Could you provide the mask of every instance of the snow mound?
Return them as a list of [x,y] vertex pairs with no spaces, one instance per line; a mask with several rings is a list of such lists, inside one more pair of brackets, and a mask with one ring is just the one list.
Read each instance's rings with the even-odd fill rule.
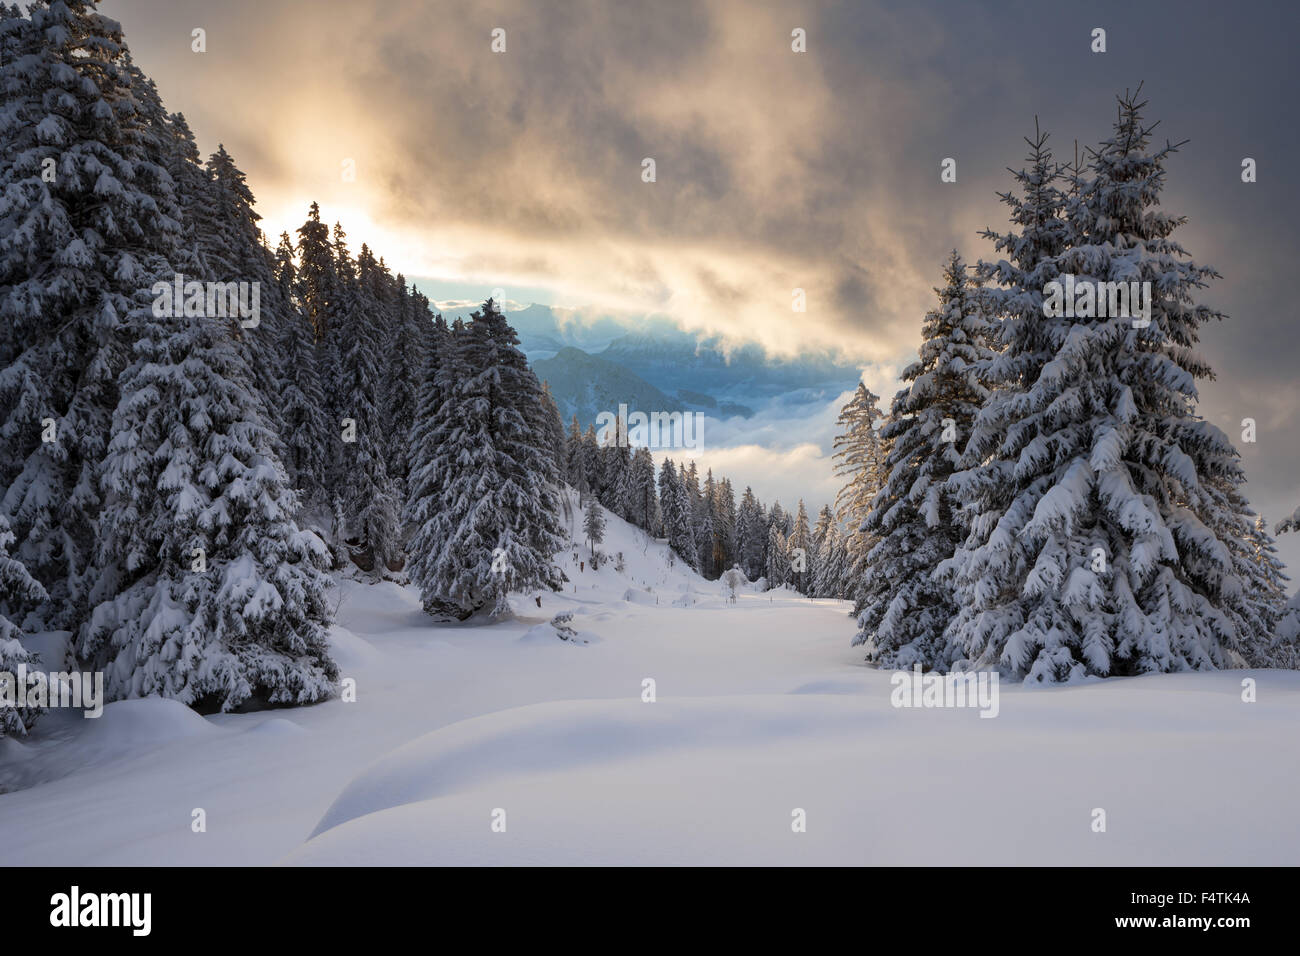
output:
[[81,739],[82,743],[92,746],[104,753],[106,747],[119,754],[167,744],[179,740],[217,733],[217,728],[186,705],[174,700],[157,697],[149,697],[115,702],[106,705],[100,717],[86,721],[87,728]]
[[284,718],[271,718],[260,723],[246,731],[249,734],[271,737],[292,737],[306,735],[310,732],[298,724]]
[[313,830],[313,838],[349,821],[401,805],[425,801],[482,785],[487,781],[534,775],[550,776],[578,768],[634,762],[652,753],[683,748],[725,749],[762,743],[774,737],[863,730],[863,724],[845,711],[822,710],[794,697],[733,697],[720,700],[694,698],[644,704],[640,699],[561,701],[509,709],[440,728],[384,756],[347,785]]
[[330,628],[329,636],[331,656],[341,669],[351,669],[371,664],[381,657],[380,652],[369,642],[344,627],[336,625]]

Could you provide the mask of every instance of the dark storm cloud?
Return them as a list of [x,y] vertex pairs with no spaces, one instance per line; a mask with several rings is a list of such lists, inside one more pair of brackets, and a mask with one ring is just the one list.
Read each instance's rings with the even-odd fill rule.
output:
[[[1224,274],[1204,295],[1231,318],[1205,333],[1202,349],[1221,375],[1203,388],[1203,413],[1238,439],[1242,417],[1259,420],[1259,443],[1242,446],[1254,499],[1274,520],[1300,500],[1293,272],[1300,199],[1290,164],[1296,154],[1294,41],[1300,21],[1295,5],[1268,3],[749,3],[419,2],[111,1],[103,9],[122,20],[137,57],[173,108],[185,111],[206,149],[223,140],[246,170],[272,221],[290,199],[366,209],[372,221],[412,240],[385,253],[415,274],[546,286],[596,308],[659,313],[787,350],[836,344],[867,361],[905,363],[948,250],[955,246],[970,261],[992,252],[976,231],[1006,222],[994,190],[1008,188],[1007,166],[1019,167],[1037,115],[1062,159],[1108,135],[1117,93],[1142,81],[1160,137],[1191,141],[1169,163],[1164,208],[1190,218],[1179,236],[1195,258]],[[345,188],[337,182],[340,157],[356,157],[359,182]],[[1247,155],[1259,161],[1259,183],[1240,183],[1240,161]],[[791,289],[807,290],[808,312],[791,321]],[[190,30],[208,30],[208,53],[190,53]],[[956,158],[958,182],[941,184],[938,164]],[[507,53],[488,50],[493,27],[507,29]],[[791,53],[790,30],[807,30],[808,53]],[[1107,30],[1107,53],[1089,51],[1092,28]],[[645,156],[656,161],[657,182],[640,181]]]

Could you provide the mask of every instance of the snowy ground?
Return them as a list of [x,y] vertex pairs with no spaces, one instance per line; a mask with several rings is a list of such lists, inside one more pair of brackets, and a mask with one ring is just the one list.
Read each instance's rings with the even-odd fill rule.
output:
[[[98,721],[63,711],[43,717],[30,741],[0,740],[0,863],[5,865],[236,864],[1300,864],[1300,821],[1293,804],[1300,787],[1300,673],[1258,671],[1116,680],[1048,691],[1001,686],[999,717],[981,720],[976,709],[896,709],[890,705],[890,675],[863,667],[843,603],[744,593],[736,605],[680,565],[666,569],[664,548],[611,517],[606,552],[624,551],[625,573],[564,565],[572,582],[566,595],[519,596],[516,621],[493,625],[432,626],[410,588],[343,581],[335,650],[343,675],[357,680],[357,702],[204,718],[171,701],[145,700],[110,704]],[[582,644],[560,642],[548,621],[559,610],[572,610]],[[1242,678],[1258,681],[1258,702],[1241,701]],[[191,832],[194,808],[206,812],[206,833]],[[1106,833],[1092,832],[1094,808],[1106,810]],[[791,831],[796,808],[806,813],[806,832]],[[641,700],[646,678],[655,681],[656,702]],[[505,833],[491,827],[497,810],[505,810]]]

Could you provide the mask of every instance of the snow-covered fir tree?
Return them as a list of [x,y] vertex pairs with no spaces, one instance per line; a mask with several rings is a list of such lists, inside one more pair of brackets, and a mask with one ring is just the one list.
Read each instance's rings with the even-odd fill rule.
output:
[[765,561],[764,574],[769,588],[776,588],[788,584],[790,572],[790,564],[788,552],[788,541],[781,521],[772,521],[769,526]]
[[378,573],[397,556],[400,505],[394,483],[386,470],[387,430],[381,406],[380,381],[380,351],[385,332],[383,325],[385,275],[367,245],[363,245],[354,272],[340,235],[336,234],[336,267],[344,304],[335,328],[341,347],[339,389],[341,469],[337,492],[343,500],[347,532]]
[[495,615],[506,612],[508,592],[539,587],[559,588],[562,578],[552,559],[563,545],[557,471],[542,436],[530,431],[527,410],[540,402],[541,386],[518,348],[517,336],[490,298],[468,324],[454,328],[436,374],[443,402],[434,420],[416,423],[410,496],[405,520],[416,529],[408,547],[408,571],[430,613],[440,614],[452,609],[462,617],[490,604]]
[[0,682],[7,682],[9,687],[0,689],[0,700],[7,701],[0,709],[0,736],[25,735],[40,712],[39,706],[28,706],[26,682],[18,682],[18,671],[21,666],[34,670],[40,662],[22,643],[22,631],[18,623],[23,615],[48,598],[45,590],[28,572],[22,563],[10,555],[9,550],[15,539],[5,518],[0,514]]
[[749,580],[756,580],[764,574],[764,558],[767,542],[767,521],[762,507],[750,487],[746,487],[737,514],[737,562]]
[[563,478],[566,473],[568,458],[567,441],[562,419],[548,383],[542,382],[541,402],[538,411],[540,416],[539,425],[544,437],[545,446],[551,454],[557,474]]
[[583,494],[588,488],[585,475],[585,460],[583,446],[583,435],[576,414],[572,418],[566,438],[565,447],[565,465],[563,473],[564,480],[576,490]]
[[736,534],[737,511],[734,493],[730,480],[724,477],[717,483],[711,503],[711,518],[714,535],[713,545],[715,569],[720,571],[734,567],[737,561]]
[[712,567],[712,554],[713,532],[711,518],[705,503],[704,492],[700,485],[696,462],[690,461],[689,466],[682,469],[680,475],[687,506],[691,533],[693,540],[696,557],[696,568],[705,579],[716,577]]
[[272,452],[272,441],[251,398],[251,375],[221,322],[205,317],[154,317],[147,293],[126,316],[135,359],[123,374],[100,483],[103,497],[92,612],[77,637],[77,655],[88,670],[103,671],[108,700],[160,694],[203,709],[229,711],[249,701],[303,704],[331,696],[338,671],[328,655],[327,550],[319,538],[295,525],[296,501]]
[[[302,503],[308,506],[321,506],[325,504],[326,450],[331,444],[330,428],[325,416],[326,401],[318,370],[318,358],[310,319],[294,307],[281,322],[279,352],[282,359],[277,393],[283,432],[284,463],[291,486],[299,492]],[[276,278],[285,302],[292,303],[297,281],[292,245],[287,234],[283,234],[277,251]]]
[[590,544],[593,566],[595,560],[596,546],[603,542],[605,530],[605,522],[603,510],[598,502],[593,498],[586,503],[583,525],[583,531],[585,538]]
[[879,398],[860,381],[851,399],[842,409],[836,423],[837,436],[834,442],[835,473],[846,480],[836,499],[837,516],[846,529],[846,545],[854,588],[850,595],[854,594],[868,574],[867,556],[877,539],[862,529],[872,502],[887,477],[885,463],[886,451],[879,433],[881,414],[878,405]]
[[660,506],[662,516],[663,534],[672,550],[691,568],[697,568],[698,558],[695,548],[695,537],[691,524],[693,513],[681,475],[671,459],[666,458],[660,468],[658,483]]
[[843,534],[830,512],[829,506],[825,506],[822,513],[828,520],[826,531],[821,537],[817,552],[816,575],[814,586],[815,597],[842,598],[848,593],[847,582],[849,571],[847,552]]
[[650,533],[659,522],[655,469],[653,457],[648,448],[640,447],[633,451],[628,470],[628,486],[626,499],[630,523]]
[[117,376],[129,360],[129,344],[120,327],[136,292],[175,272],[165,258],[175,250],[181,217],[159,143],[167,132],[149,128],[150,113],[138,97],[120,27],[84,0],[36,1],[27,18],[10,15],[3,18],[3,60],[0,64],[0,248],[0,509],[16,538],[14,553],[50,593],[42,614],[46,624],[75,628],[85,613],[100,496],[97,479],[117,395]]
[[800,498],[797,512],[788,542],[790,556],[790,584],[797,590],[805,594],[810,593],[813,568],[815,560],[812,534],[804,501]]
[[399,273],[392,284],[394,298],[390,328],[379,331],[387,337],[380,345],[379,357],[385,368],[385,380],[382,392],[387,469],[397,500],[404,501],[410,466],[408,437],[415,418],[418,401],[417,392],[425,362],[423,352],[427,339],[423,325],[433,321],[421,301],[406,285],[405,278]]
[[980,290],[955,250],[944,267],[944,285],[936,290],[940,304],[925,317],[917,360],[902,373],[906,386],[897,395],[880,436],[890,449],[885,464],[889,476],[867,513],[863,530],[878,542],[867,556],[868,573],[858,587],[855,611],[860,629],[854,643],[867,645],[868,659],[883,667],[909,669],[918,663],[927,670],[945,664],[945,630],[959,612],[950,585],[934,577],[937,568],[955,554],[966,535],[947,478],[957,469],[961,449],[987,393],[978,376],[993,355],[988,345],[992,325],[984,312]]
[[[1005,288],[1002,352],[990,367],[998,387],[978,419],[964,457],[968,468],[951,479],[967,507],[971,537],[952,563],[962,609],[951,630],[954,654],[979,667],[999,666],[1007,675],[1038,681],[1238,666],[1263,638],[1250,629],[1251,610],[1234,556],[1241,518],[1230,493],[1244,481],[1237,453],[1224,433],[1195,414],[1196,382],[1212,372],[1195,350],[1201,324],[1223,316],[1197,301],[1215,271],[1193,263],[1171,234],[1185,221],[1157,209],[1172,145],[1154,148],[1140,114],[1143,104],[1135,94],[1122,97],[1114,134],[1091,155],[1074,195],[1063,201],[1050,184],[1041,151],[1033,171],[1021,174],[1028,198],[1011,204],[1020,233],[1004,241],[1013,258],[993,270]],[[1081,307],[1098,282],[1150,282],[1150,324],[1124,316],[1049,318],[1042,310],[1045,281],[1072,274]],[[1064,224],[1055,221],[1058,207],[1065,207]]]
[[246,325],[239,316],[228,315],[227,322],[231,335],[252,375],[253,398],[276,443],[277,452],[283,456],[282,438],[286,429],[280,418],[280,405],[273,399],[284,360],[278,353],[280,327],[289,319],[290,302],[281,300],[274,272],[274,255],[266,246],[259,224],[261,217],[254,208],[255,199],[243,173],[222,145],[205,163],[209,179],[207,217],[199,238],[205,262],[210,272],[205,278],[224,283],[253,283],[259,291],[259,314]]

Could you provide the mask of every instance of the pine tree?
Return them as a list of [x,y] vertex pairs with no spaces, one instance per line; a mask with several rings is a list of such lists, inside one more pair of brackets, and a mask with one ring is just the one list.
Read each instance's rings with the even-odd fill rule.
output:
[[393,284],[395,296],[393,324],[386,341],[381,343],[382,355],[387,356],[386,383],[383,395],[387,471],[392,479],[397,500],[404,501],[410,468],[410,448],[407,440],[414,422],[418,403],[418,390],[426,363],[423,351],[428,341],[424,324],[433,322],[421,300],[406,285],[404,277],[399,274]]
[[557,472],[541,436],[529,430],[526,409],[540,403],[541,386],[519,349],[515,333],[490,298],[467,325],[453,329],[438,368],[438,390],[445,396],[435,420],[417,425],[418,444],[412,464],[412,495],[405,518],[416,530],[408,546],[410,578],[421,590],[426,609],[435,615],[453,608],[463,617],[491,603],[494,615],[506,612],[508,592],[542,586],[559,588],[561,578],[552,558],[563,545]]
[[[290,485],[299,492],[304,504],[323,505],[325,501],[326,459],[325,451],[329,443],[329,425],[325,417],[325,398],[320,379],[311,323],[307,316],[295,309],[286,318],[280,329],[280,353],[283,359],[277,391],[283,428],[284,462]],[[290,240],[287,233],[282,235],[277,253],[277,279],[284,301],[292,303],[297,277]]]
[[160,694],[205,709],[232,710],[250,699],[270,703],[308,703],[331,696],[337,671],[327,652],[326,547],[315,535],[300,530],[292,517],[296,503],[273,456],[271,439],[250,396],[251,376],[221,323],[208,318],[153,317],[145,294],[127,317],[136,359],[123,374],[100,484],[104,500],[96,562],[93,613],[78,635],[77,652],[87,669],[105,671],[105,694],[111,700]]
[[714,565],[715,569],[729,569],[736,565],[738,559],[736,543],[737,512],[733,489],[730,480],[723,478],[716,486],[714,495],[711,501],[711,518],[714,534],[713,545]]
[[[299,265],[297,272],[297,297],[312,327],[314,341],[319,345],[325,341],[330,317],[334,309],[334,300],[337,295],[337,278],[329,228],[320,218],[319,206],[314,201],[310,207],[307,221],[297,229]],[[328,380],[335,370],[330,367],[324,377]]]
[[766,549],[766,562],[764,572],[769,589],[780,587],[789,582],[790,564],[788,556],[788,542],[781,522],[774,521],[770,523]]
[[542,382],[541,404],[539,409],[541,426],[545,446],[551,455],[557,474],[562,477],[566,474],[568,459],[567,441],[560,413],[547,382]]
[[584,438],[575,413],[572,419],[565,450],[566,454],[565,480],[576,490],[583,494],[590,489],[586,476]]
[[936,289],[940,306],[926,316],[918,359],[901,376],[908,385],[893,400],[890,419],[880,432],[890,451],[885,463],[889,477],[869,508],[863,530],[878,541],[867,557],[869,572],[859,586],[855,611],[860,629],[853,643],[867,645],[868,659],[885,668],[946,667],[944,630],[959,613],[950,586],[935,577],[936,568],[955,554],[966,536],[948,480],[960,460],[960,450],[987,395],[978,374],[993,356],[987,344],[992,325],[984,313],[980,291],[955,250],[944,268],[945,286]]
[[811,593],[811,580],[810,565],[813,560],[813,538],[804,501],[800,499],[797,513],[789,539],[788,546],[791,556],[790,582],[800,593],[807,594]]
[[[321,220],[319,206],[313,201],[306,221],[297,230],[298,239],[297,300],[313,331],[317,372],[325,398],[323,413],[329,440],[322,450],[323,471],[319,477],[322,493],[334,514],[343,514],[346,510],[335,506],[341,504],[342,414],[339,383],[342,377],[338,326],[348,308],[343,281],[339,276],[329,227]],[[342,541],[346,529],[336,522],[335,541]],[[350,559],[350,554],[341,553],[341,559]],[[338,549],[344,553],[345,544]]]
[[[194,135],[182,113],[169,115],[165,125],[171,136],[163,161],[174,187],[174,192],[183,214],[172,262],[184,276],[206,280],[214,277],[214,271],[207,262],[204,253],[203,233],[213,231],[210,212],[212,183],[208,171],[204,168]],[[151,93],[157,94],[150,84]],[[141,84],[148,82],[141,77]]]
[[764,575],[764,559],[767,543],[767,522],[761,505],[754,495],[751,488],[747,486],[738,509],[737,524],[737,556],[739,564],[749,580],[753,581]]
[[877,406],[879,398],[860,382],[852,398],[842,409],[836,423],[838,431],[834,444],[835,473],[848,480],[836,497],[837,516],[848,530],[846,542],[852,578],[861,583],[867,576],[867,556],[876,541],[862,529],[871,504],[886,478],[885,460],[886,450],[878,432],[878,423],[882,416]]
[[595,553],[596,545],[601,544],[604,538],[605,524],[603,512],[599,502],[591,498],[587,503],[583,526],[585,536],[590,544],[593,566],[595,562]]
[[452,362],[452,334],[440,313],[430,324],[422,351],[423,361],[420,379],[416,389],[416,408],[407,438],[410,469],[402,517],[404,527],[408,534],[412,530],[411,521],[417,502],[434,500],[440,491],[439,476],[426,468],[417,476],[416,463],[428,464],[435,456],[444,402],[451,397],[455,382],[444,369]]
[[[385,451],[386,431],[380,405],[379,384],[379,344],[383,336],[381,288],[385,279],[368,246],[363,243],[354,279],[345,253],[336,262],[346,312],[334,323],[343,349],[341,356],[339,390],[342,400],[339,407],[345,431],[342,438],[342,470],[338,491],[344,502],[346,525],[350,534],[369,555],[375,570],[379,573],[398,553],[398,516],[400,508],[394,484],[387,471]],[[336,239],[336,248],[341,248],[341,236]]]
[[659,496],[662,515],[664,535],[673,551],[691,568],[696,568],[698,559],[695,549],[695,540],[691,527],[691,509],[682,480],[672,460],[666,458],[661,466],[659,476]]
[[[849,571],[843,535],[831,514],[829,506],[824,506],[822,514],[827,520],[826,529],[818,544],[814,590],[815,596],[826,598],[840,598],[846,596],[845,580]],[[822,522],[819,516],[819,528]]]
[[84,578],[95,545],[95,521],[100,508],[97,474],[117,396],[117,376],[130,357],[120,327],[136,291],[175,273],[166,256],[175,252],[181,216],[162,157],[161,140],[171,133],[148,126],[152,116],[133,85],[133,68],[117,24],[99,14],[88,0],[35,0],[27,18],[6,16],[0,76],[0,221],[6,224],[0,235],[0,509],[16,538],[15,555],[50,594],[41,614],[47,626],[75,627],[85,611],[88,580]]
[[696,568],[706,580],[716,577],[711,564],[712,556],[713,531],[705,500],[704,493],[700,486],[697,466],[692,460],[688,467],[682,469],[680,477],[686,502],[686,512],[696,557]]
[[278,350],[281,327],[288,319],[289,302],[280,300],[274,272],[274,256],[265,246],[259,224],[261,218],[254,208],[255,200],[243,173],[222,145],[208,158],[206,169],[210,183],[204,202],[209,203],[206,221],[200,229],[199,240],[204,260],[211,273],[207,278],[220,282],[248,282],[257,285],[260,301],[257,325],[245,327],[238,316],[229,316],[226,321],[231,335],[252,375],[253,397],[262,419],[269,427],[278,454],[284,455],[282,442],[285,426],[280,417],[279,402],[272,401],[284,361]]
[[26,684],[17,680],[19,666],[33,668],[38,663],[36,657],[22,645],[22,630],[11,618],[47,599],[46,591],[28,572],[22,563],[10,556],[9,547],[15,540],[4,517],[0,514],[0,681],[8,681],[13,706],[0,706],[0,736],[25,735],[40,712],[40,708],[26,705]]
[[818,514],[817,520],[813,527],[811,535],[812,545],[812,554],[810,568],[812,583],[812,589],[809,593],[813,596],[821,596],[818,589],[821,578],[820,560],[826,540],[834,523],[834,518],[828,505],[823,505]]
[[[1152,151],[1136,94],[1122,97],[1114,136],[1090,153],[1089,169],[1068,201],[1065,226],[1047,221],[1042,208],[1030,215],[1016,246],[1027,258],[998,270],[1008,287],[1003,339],[1007,351],[993,363],[995,372],[1019,370],[1019,381],[999,391],[980,414],[964,457],[969,469],[952,480],[969,511],[971,539],[953,562],[962,610],[951,631],[959,653],[978,666],[998,666],[1009,675],[1039,681],[1237,666],[1256,642],[1232,540],[1240,517],[1230,494],[1244,481],[1236,451],[1222,432],[1195,415],[1196,382],[1212,372],[1194,350],[1200,324],[1222,316],[1195,301],[1215,271],[1194,264],[1170,236],[1185,220],[1155,210],[1173,144]],[[1076,283],[1151,282],[1150,324],[1145,327],[1127,317],[1043,317],[1041,283],[1058,275],[1075,275]],[[1040,343],[1051,356],[1042,365],[1021,353]],[[1056,255],[1046,256],[1055,235],[1071,243]],[[1058,200],[1046,190],[1047,209]]]
[[657,514],[658,504],[656,486],[655,468],[651,452],[646,447],[639,447],[633,453],[629,468],[627,503],[629,511],[629,521],[649,534],[655,528],[659,521]]
[[625,433],[625,425],[620,423],[616,434],[608,436],[604,445],[598,449],[601,465],[600,471],[603,477],[603,487],[600,501],[612,513],[624,518],[628,510],[626,499],[629,490],[630,448],[619,441],[618,435]]
[[594,425],[589,425],[582,438],[582,469],[590,493],[598,498],[603,494],[605,489],[604,472],[604,464]]

